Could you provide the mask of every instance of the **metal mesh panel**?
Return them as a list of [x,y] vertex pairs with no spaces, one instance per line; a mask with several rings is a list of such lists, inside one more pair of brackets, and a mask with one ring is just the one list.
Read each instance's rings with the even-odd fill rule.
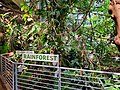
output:
[[[69,68],[63,67],[51,66],[43,65],[25,64],[24,62],[24,67],[29,67],[25,69],[24,68],[22,72],[18,72],[17,76],[18,78],[18,88],[21,88],[23,90],[23,88],[25,89],[40,90],[58,90],[104,90],[111,86],[119,85],[120,83],[120,79],[119,81],[120,75],[119,73],[107,72],[102,71],[88,70],[81,69]],[[82,75],[81,73],[82,71]]]
[[118,85],[120,84],[120,80],[118,80],[119,78],[117,77],[120,77],[120,74],[119,73],[107,72],[101,71],[89,70],[79,69],[71,68],[67,68],[61,67],[61,89],[64,90],[64,89],[67,90],[104,90],[108,88],[110,87],[108,86],[115,86],[116,84]]
[[1,65],[0,66],[1,66],[0,70],[1,68],[0,72],[1,70],[1,77],[3,81],[3,83],[5,83],[10,90],[14,90],[14,63],[4,56],[1,55],[0,57],[1,59]]
[[21,68],[16,68],[18,69],[17,76],[17,82],[18,88],[22,90],[24,89],[28,89],[35,90],[33,89],[38,90],[36,89],[41,90],[49,90],[58,89],[59,82],[58,84],[59,79],[58,75],[59,71],[57,71],[57,68],[46,66],[42,65],[28,64],[22,63],[24,64],[19,63],[21,64],[17,64],[18,67],[24,65],[24,69],[21,71],[23,72],[19,72],[19,69]]
[[59,62],[54,66],[52,62],[44,62],[44,59],[42,62],[37,60],[38,61],[33,60],[29,60],[29,63],[27,59],[24,63],[14,63],[8,59],[2,56],[1,59],[1,74],[5,81],[10,86],[10,90],[109,90],[110,87],[118,87],[118,90],[119,90],[120,82],[120,73],[109,72],[92,70],[78,69],[74,68],[60,67],[58,66]]

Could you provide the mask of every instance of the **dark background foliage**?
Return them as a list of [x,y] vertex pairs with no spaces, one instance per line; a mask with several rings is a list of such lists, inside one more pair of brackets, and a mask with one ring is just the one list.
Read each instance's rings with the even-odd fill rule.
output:
[[[0,38],[0,53],[3,53],[18,50],[33,50],[37,53],[50,53],[59,54],[60,56],[61,65],[64,66],[80,68],[81,67],[85,68],[94,69],[104,70],[109,69],[113,67],[119,66],[119,62],[112,59],[112,57],[117,56],[119,56],[119,53],[115,45],[114,45],[112,39],[113,41],[115,30],[114,23],[110,17],[109,13],[108,15],[108,10],[109,0],[40,0],[42,1],[36,0],[32,0],[28,2],[21,2],[20,5],[20,9],[19,6],[15,6],[14,6],[8,3],[1,1],[1,10],[5,12],[0,14],[0,33],[1,31],[2,35]],[[17,9],[13,8],[17,7]]]

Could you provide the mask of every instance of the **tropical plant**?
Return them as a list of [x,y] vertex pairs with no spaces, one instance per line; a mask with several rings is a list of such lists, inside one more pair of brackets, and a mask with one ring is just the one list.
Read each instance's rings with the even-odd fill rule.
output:
[[105,1],[106,0],[87,0],[89,1],[81,0],[82,1],[76,0],[40,0],[42,1],[36,0],[32,0],[28,2],[24,2],[20,3],[21,9],[20,11],[15,13],[9,12],[0,15],[0,21],[2,25],[5,30],[5,39],[9,47],[9,51],[20,50],[33,50],[38,53],[50,53],[59,54],[60,56],[60,61],[62,66],[66,66],[80,68],[80,67],[92,69],[106,69],[110,67],[113,67],[118,66],[117,62],[112,61],[111,57],[114,56],[118,55],[117,47],[113,44],[112,40],[114,36],[114,24],[110,18],[110,17],[107,11],[108,11],[109,0]]

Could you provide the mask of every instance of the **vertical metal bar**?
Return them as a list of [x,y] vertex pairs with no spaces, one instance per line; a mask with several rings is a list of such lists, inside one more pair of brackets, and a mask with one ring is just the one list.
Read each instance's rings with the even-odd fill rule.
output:
[[18,89],[17,81],[18,83],[17,78],[17,63],[14,63],[14,69],[15,75],[14,80],[15,78],[14,82],[15,80],[15,90],[19,90]]
[[15,68],[14,63],[12,63],[12,90],[16,90],[14,89],[15,83],[14,85],[15,82],[15,78],[14,71],[14,69],[15,71],[14,66]]
[[5,80],[5,84],[7,81],[7,75],[6,77],[7,71],[7,62],[6,64],[7,60],[3,60],[5,64],[4,65],[5,69],[4,73],[6,74],[4,74]]
[[58,87],[59,85],[58,90],[61,90],[61,68],[59,66],[59,83]]
[[58,86],[58,90],[61,90],[61,69],[59,65],[58,69],[59,67],[59,71],[58,80],[59,78]]
[[0,75],[2,75],[2,55],[0,53]]

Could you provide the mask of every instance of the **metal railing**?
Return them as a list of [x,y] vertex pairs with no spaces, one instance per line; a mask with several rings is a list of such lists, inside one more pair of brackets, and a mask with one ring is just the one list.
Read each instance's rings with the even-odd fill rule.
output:
[[14,87],[15,80],[14,82],[15,78],[14,80],[15,77],[14,74],[15,70],[14,72],[15,68],[14,65],[16,64],[10,60],[11,59],[4,57],[6,56],[0,55],[0,75],[1,79],[3,82],[3,83],[7,85],[7,87],[11,90],[15,90]]
[[7,83],[10,89],[11,90],[107,90],[105,89],[109,90],[109,88],[120,88],[120,73],[108,72],[102,71],[90,70],[71,68],[63,67],[59,67],[59,61],[57,65],[53,65],[53,62],[40,61],[36,60],[37,61],[31,59],[27,60],[23,60],[25,61],[21,63],[13,62],[9,59],[1,55],[0,57],[1,75],[2,79],[4,79],[5,83]]

